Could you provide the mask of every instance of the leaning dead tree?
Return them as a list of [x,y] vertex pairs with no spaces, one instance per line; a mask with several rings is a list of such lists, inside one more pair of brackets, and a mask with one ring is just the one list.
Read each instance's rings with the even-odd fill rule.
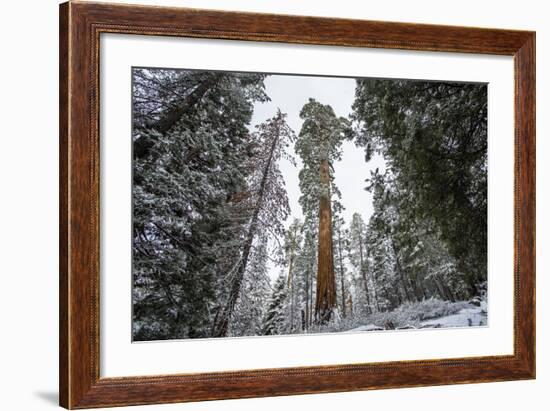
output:
[[242,285],[254,244],[255,240],[259,237],[268,235],[272,233],[281,234],[283,230],[281,222],[285,220],[289,213],[288,199],[279,167],[279,160],[283,157],[287,157],[285,150],[286,146],[294,141],[294,133],[286,122],[286,116],[279,109],[274,117],[257,126],[257,131],[254,135],[258,143],[258,151],[253,158],[252,168],[256,170],[251,177],[251,217],[240,257],[234,274],[231,278],[229,294],[226,302],[215,320],[212,335],[217,338],[227,336],[236,304],[241,292]]

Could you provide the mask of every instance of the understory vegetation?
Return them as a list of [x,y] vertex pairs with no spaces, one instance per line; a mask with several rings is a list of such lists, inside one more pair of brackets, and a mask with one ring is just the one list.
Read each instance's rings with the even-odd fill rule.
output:
[[[466,301],[452,302],[433,298],[417,302],[409,302],[405,303],[391,311],[380,311],[362,316],[349,316],[331,324],[318,326],[308,331],[310,332],[371,331],[416,329],[429,328],[441,328],[445,326],[445,319],[450,316],[457,314],[464,310],[472,309],[472,304]],[[428,320],[434,320],[441,319],[441,322],[434,321],[433,324],[423,324]],[[486,316],[487,312],[480,308],[479,313]],[[469,326],[478,325],[486,325],[486,320],[481,324],[470,324]],[[464,322],[464,326],[468,326],[467,316]]]

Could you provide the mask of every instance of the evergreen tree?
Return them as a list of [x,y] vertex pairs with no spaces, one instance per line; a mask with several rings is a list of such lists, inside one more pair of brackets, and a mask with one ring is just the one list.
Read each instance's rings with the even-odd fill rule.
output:
[[367,231],[367,248],[370,262],[369,270],[376,281],[374,289],[378,294],[378,304],[383,310],[393,309],[406,302],[417,302],[434,297],[452,301],[468,298],[470,294],[463,275],[459,273],[455,259],[450,254],[441,238],[438,228],[432,220],[417,220],[411,209],[411,204],[415,204],[408,191],[398,189],[398,181],[388,171],[383,175],[377,171],[372,174],[368,187],[373,193],[374,212],[370,219]]
[[354,271],[355,283],[358,288],[356,298],[356,308],[360,308],[366,313],[372,312],[372,305],[371,301],[376,293],[376,291],[371,289],[371,283],[369,273],[368,257],[366,241],[367,237],[367,228],[360,214],[355,212],[350,223],[349,234],[349,259]]
[[284,247],[286,266],[288,269],[287,282],[287,286],[289,297],[289,311],[288,315],[289,331],[292,332],[301,328],[301,312],[304,308],[305,304],[304,295],[300,292],[303,288],[303,273],[300,272],[300,265],[297,261],[302,251],[302,243],[303,239],[302,230],[302,223],[297,219],[294,220],[286,232],[284,242]]
[[[486,292],[487,168],[487,85],[444,82],[358,79],[351,121],[337,117],[331,107],[310,99],[299,112],[303,122],[298,138],[286,123],[286,115],[279,111],[253,130],[250,126],[255,103],[269,101],[264,88],[265,75],[258,74],[137,68],[132,70],[133,114],[132,140],[133,144],[133,339],[138,340],[259,335],[336,331],[350,324],[372,324],[375,319],[393,315],[372,312],[396,310],[402,314],[411,307],[430,307],[423,301],[435,298],[455,303]],[[385,158],[385,170],[370,172],[365,187],[373,196],[373,213],[366,221],[358,211],[345,226],[340,192],[335,182],[333,165],[342,159],[342,141],[353,138],[365,151],[366,162],[375,154]],[[296,219],[284,229],[291,211],[280,164],[283,159],[295,164],[288,151],[291,146],[300,158],[299,187],[303,220]],[[269,279],[274,268],[280,276]]]
[[133,137],[134,148],[133,175],[133,260],[134,340],[146,340],[211,336],[213,313],[217,300],[227,294],[223,273],[228,273],[241,253],[242,238],[246,229],[246,220],[242,220],[243,205],[239,193],[247,190],[248,161],[252,156],[252,142],[247,126],[250,121],[254,101],[265,101],[267,97],[263,90],[263,75],[151,69],[133,69]]
[[237,337],[235,336],[261,335],[263,325],[262,320],[265,315],[265,303],[269,299],[271,292],[271,288],[267,265],[269,253],[268,247],[266,239],[264,239],[252,249],[248,264],[241,287],[241,291],[235,305],[234,311],[229,325],[228,336]]
[[308,330],[314,321],[314,302],[316,299],[316,292],[315,285],[317,277],[317,264],[318,234],[317,221],[307,217],[302,226],[303,240],[301,251],[296,260],[296,272],[301,278],[302,301],[301,308],[302,329]]
[[349,314],[351,314],[351,310],[347,307],[349,303],[349,287],[347,275],[348,271],[346,264],[346,260],[348,256],[349,244],[349,231],[344,227],[345,223],[342,217],[336,217],[333,222],[333,227],[334,239],[333,241],[335,253],[335,266],[337,281],[337,294],[339,301],[339,307],[341,315],[344,319]]
[[268,303],[265,317],[263,321],[262,334],[265,335],[276,335],[286,333],[285,320],[285,307],[287,296],[286,284],[287,280],[284,275],[280,275],[275,282],[273,293]]
[[366,248],[369,264],[369,270],[374,281],[374,291],[377,295],[377,307],[382,310],[390,310],[395,308],[407,301],[411,301],[408,289],[400,263],[396,254],[395,240],[396,230],[396,214],[395,209],[390,201],[390,192],[386,184],[386,176],[380,174],[377,169],[371,176],[368,188],[373,194],[373,200],[374,212],[371,216],[366,232]]
[[446,246],[469,289],[470,296],[477,292],[477,285],[486,279],[487,249],[487,84],[369,79],[357,80],[356,95],[352,116],[358,125],[357,143],[365,148],[367,160],[376,152],[383,155],[400,191],[407,192],[410,197],[408,207],[409,216],[414,215],[413,221],[429,220]]
[[300,202],[306,218],[312,219],[317,213],[319,224],[318,229],[319,237],[315,312],[316,320],[322,324],[327,323],[331,318],[333,310],[336,306],[336,286],[333,257],[332,232],[331,186],[335,186],[330,172],[331,162],[341,158],[341,144],[348,131],[348,121],[337,117],[330,106],[321,104],[311,98],[300,112],[300,116],[304,121],[295,147],[304,165],[300,173],[300,188],[302,192]]

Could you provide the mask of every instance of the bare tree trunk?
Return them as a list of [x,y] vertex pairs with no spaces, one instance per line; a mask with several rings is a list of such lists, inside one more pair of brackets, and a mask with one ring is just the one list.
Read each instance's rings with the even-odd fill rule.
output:
[[[383,297],[390,305],[390,309],[392,308],[393,302],[391,298],[390,297],[387,286],[383,286],[382,290],[381,291],[383,295]],[[398,291],[395,295],[398,301],[398,305],[401,305],[401,297],[399,292]],[[385,311],[387,311],[387,305],[385,308]]]
[[370,279],[371,277],[372,283],[371,281],[372,287],[372,288],[374,304],[373,304],[376,310],[374,311],[380,311],[380,308],[378,299],[377,290],[376,291],[377,284],[375,276],[371,274]]
[[433,282],[435,285],[435,287],[441,298],[441,299],[446,300],[447,298],[445,291],[439,281],[435,278],[433,278]]
[[338,256],[339,260],[340,278],[342,309],[342,315],[345,319],[346,315],[346,311],[345,290],[345,286],[344,271],[342,253],[341,237],[341,233],[339,229],[338,234]]
[[287,280],[287,287],[290,291],[290,300],[291,304],[290,311],[290,317],[291,331],[294,330],[295,312],[294,314],[295,308],[294,293],[293,266],[295,257],[296,239],[297,229],[295,228],[291,235],[292,235],[289,259],[289,268]]
[[313,299],[313,270],[310,269],[308,273],[309,277],[309,317],[308,329],[310,328],[313,323],[313,306],[314,308]]
[[363,281],[364,285],[367,304],[367,313],[371,313],[372,312],[371,307],[369,291],[366,271],[364,263],[363,248],[363,239],[360,233],[359,235],[359,240],[360,262],[360,271]]
[[251,249],[258,225],[259,214],[262,207],[270,169],[274,153],[279,137],[278,133],[274,136],[268,160],[263,171],[258,197],[252,217],[243,250],[242,256],[232,283],[228,299],[221,315],[218,319],[218,323],[214,325],[213,337],[223,337],[227,335],[230,320],[232,316],[236,302],[239,296]]
[[305,284],[306,290],[305,311],[305,329],[309,329],[310,321],[310,287],[311,289],[310,282],[310,274],[309,265],[306,274],[306,280]]
[[443,300],[449,300],[452,302],[456,302],[456,299],[450,289],[440,281],[437,277],[433,277],[433,281],[440,295]]
[[322,159],[320,168],[321,192],[319,211],[319,245],[318,256],[317,279],[317,290],[315,310],[316,319],[320,324],[324,324],[330,321],[333,309],[336,305],[336,292],[333,259],[332,234],[332,225],[330,195],[330,187],[329,164],[327,159]]

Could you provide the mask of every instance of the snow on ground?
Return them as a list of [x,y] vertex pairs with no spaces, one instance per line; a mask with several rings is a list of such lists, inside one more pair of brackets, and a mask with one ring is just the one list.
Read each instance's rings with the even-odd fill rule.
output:
[[369,325],[364,325],[353,329],[348,331],[349,332],[368,331],[383,331],[384,329],[380,327],[373,324],[367,324]]
[[480,307],[474,307],[472,308],[466,308],[461,310],[456,314],[425,321],[421,323],[421,327],[427,328],[431,327],[438,328],[457,327],[480,326],[487,325],[487,313]]
[[[459,327],[482,326],[487,325],[487,304],[483,301],[479,307],[471,304],[466,308],[464,308],[454,314],[431,319],[421,322],[418,328],[411,326],[400,327],[396,329],[440,328]],[[385,331],[385,329],[374,324],[366,324],[347,331],[349,332],[378,331]]]

